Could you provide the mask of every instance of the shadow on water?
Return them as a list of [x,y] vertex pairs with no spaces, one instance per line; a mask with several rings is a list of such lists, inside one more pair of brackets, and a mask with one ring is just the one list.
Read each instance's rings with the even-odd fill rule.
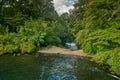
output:
[[23,55],[18,57],[10,56],[11,55],[0,56],[0,80],[120,80],[114,77],[108,73],[107,73],[100,67],[88,58],[83,57],[73,56],[61,54],[40,54],[40,55],[36,57],[33,55]]

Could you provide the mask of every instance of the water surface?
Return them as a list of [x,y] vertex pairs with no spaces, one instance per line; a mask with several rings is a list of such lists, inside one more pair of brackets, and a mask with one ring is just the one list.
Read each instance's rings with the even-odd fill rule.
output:
[[42,54],[39,56],[30,55],[14,56],[7,55],[3,56],[0,56],[0,80],[120,80],[116,78],[111,76],[111,74],[107,73],[100,67],[95,63],[88,58],[81,57],[75,56],[66,55],[60,54]]

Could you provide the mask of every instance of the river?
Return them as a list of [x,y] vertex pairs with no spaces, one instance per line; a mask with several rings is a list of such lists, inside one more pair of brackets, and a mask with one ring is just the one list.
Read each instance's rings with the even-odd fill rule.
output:
[[69,55],[61,54],[40,54],[40,55],[36,57],[35,55],[31,54],[31,55],[13,56],[8,55],[0,56],[0,80],[120,80],[120,79],[115,76],[112,75],[106,72],[99,66],[89,58],[82,57]]

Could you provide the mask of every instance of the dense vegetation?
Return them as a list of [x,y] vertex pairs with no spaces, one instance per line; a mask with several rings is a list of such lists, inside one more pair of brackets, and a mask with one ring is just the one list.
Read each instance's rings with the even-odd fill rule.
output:
[[120,0],[79,0],[77,4],[75,4],[75,8],[73,12],[71,12],[70,19],[71,22],[69,23],[70,31],[75,38],[76,43],[78,44],[80,48],[82,48],[85,52],[96,55],[92,58],[95,60],[99,63],[103,65],[107,65],[106,64],[110,66],[110,70],[120,75],[120,39]]
[[95,60],[102,65],[108,65],[110,66],[110,70],[114,72],[119,75],[120,75],[120,27],[120,0],[78,0],[78,3],[74,4],[75,8],[73,11],[70,11],[70,16],[66,13],[60,16],[58,16],[58,15],[54,9],[53,5],[52,0],[0,0],[0,55],[8,53],[11,54],[15,54],[22,53],[20,54],[28,53],[32,53],[41,47],[45,47],[51,45],[61,46],[61,44],[64,45],[66,41],[67,42],[72,40],[72,37],[74,37],[75,41],[79,46],[82,49],[86,52],[94,55],[93,59]]
[[68,18],[66,13],[60,16],[58,16],[58,15],[54,9],[53,5],[52,0],[0,0],[0,55],[8,53],[11,54],[15,54],[22,53],[20,54],[28,53],[32,53],[38,49],[38,48],[47,46],[52,45],[60,46],[61,44],[65,45],[63,44],[68,40],[69,40],[68,36],[69,36],[66,25],[66,19]]

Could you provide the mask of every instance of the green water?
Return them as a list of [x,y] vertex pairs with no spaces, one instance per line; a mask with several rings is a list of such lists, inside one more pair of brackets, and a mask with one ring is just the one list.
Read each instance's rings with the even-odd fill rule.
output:
[[[91,61],[87,58],[75,56],[64,55],[56,54],[52,55],[44,54],[39,55],[41,56],[28,55],[16,56],[12,56],[8,55],[0,56],[0,80],[60,80],[58,79],[54,79],[54,77],[59,76],[57,75],[62,74],[62,76],[68,74],[66,75],[71,75],[75,77],[78,80],[120,80],[113,77],[108,73],[107,73],[100,67],[92,61]],[[54,76],[53,79],[49,79],[52,77],[50,76]],[[67,79],[59,79],[62,80],[69,80]],[[76,80],[74,79],[68,79],[71,80]]]

